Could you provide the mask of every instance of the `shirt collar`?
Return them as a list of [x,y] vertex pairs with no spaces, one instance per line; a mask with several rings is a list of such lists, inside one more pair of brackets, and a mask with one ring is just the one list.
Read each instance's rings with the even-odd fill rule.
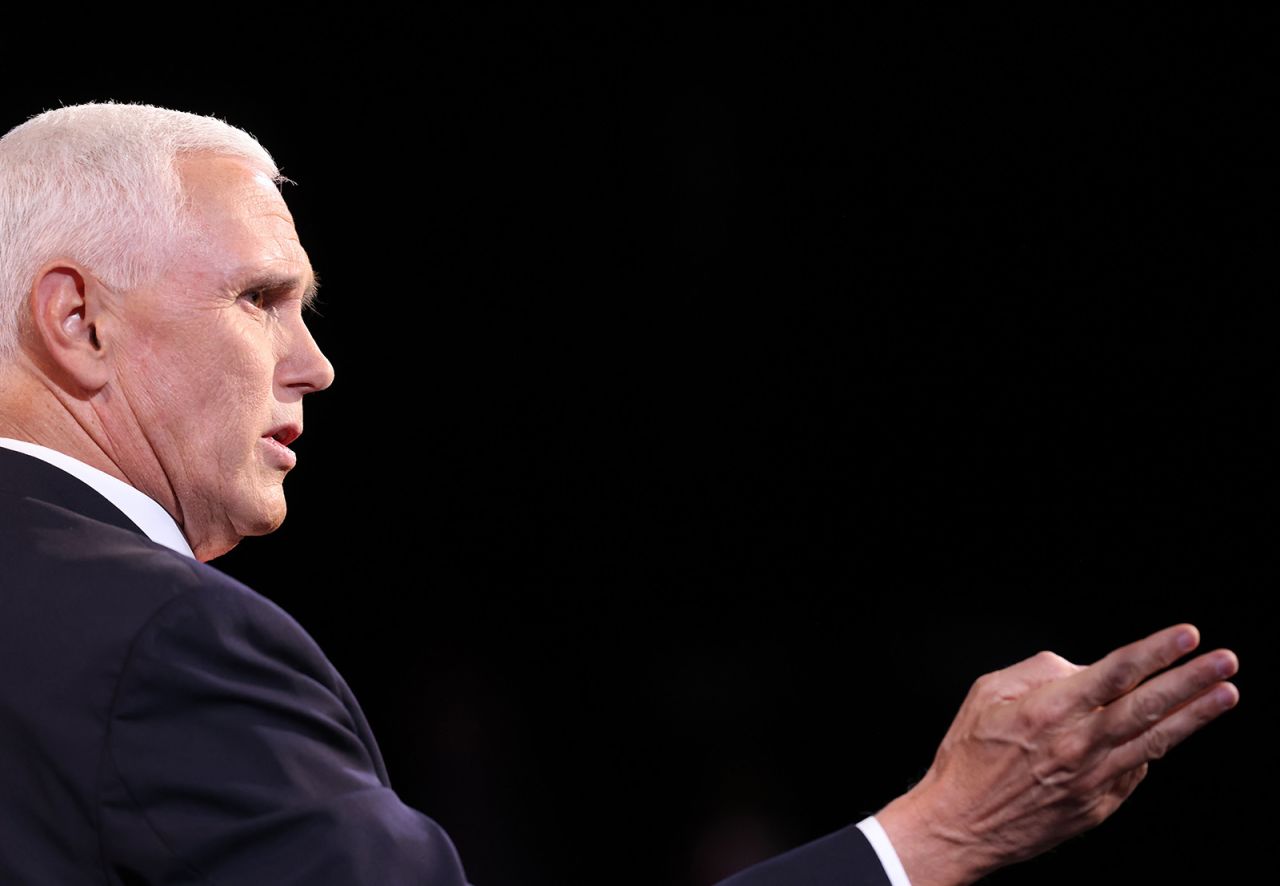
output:
[[90,486],[122,512],[153,541],[195,560],[193,552],[175,521],[161,505],[137,489],[102,471],[63,453],[40,445],[0,436],[0,446],[32,456],[63,470]]

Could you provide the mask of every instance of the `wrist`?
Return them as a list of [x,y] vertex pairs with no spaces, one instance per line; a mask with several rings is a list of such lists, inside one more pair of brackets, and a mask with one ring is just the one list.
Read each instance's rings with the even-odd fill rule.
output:
[[913,886],[967,886],[999,866],[990,859],[989,847],[960,828],[947,825],[944,820],[944,809],[931,792],[927,775],[925,780],[877,812],[875,817],[888,836]]

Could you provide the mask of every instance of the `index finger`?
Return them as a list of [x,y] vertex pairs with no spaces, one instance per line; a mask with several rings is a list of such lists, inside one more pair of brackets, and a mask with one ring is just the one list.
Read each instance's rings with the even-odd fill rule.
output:
[[1164,629],[1138,641],[1116,649],[1094,664],[1067,678],[1085,710],[1106,705],[1128,693],[1152,674],[1167,667],[1200,644],[1199,630],[1192,624],[1181,624]]

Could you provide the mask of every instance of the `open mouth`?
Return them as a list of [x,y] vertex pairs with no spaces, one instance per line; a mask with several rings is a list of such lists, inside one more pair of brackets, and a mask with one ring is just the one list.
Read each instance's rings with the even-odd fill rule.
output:
[[301,431],[294,426],[285,426],[262,436],[271,439],[284,446],[288,446],[300,436]]
[[272,432],[262,435],[261,439],[266,442],[268,449],[274,454],[273,459],[276,467],[286,470],[291,470],[296,464],[298,455],[287,445],[300,437],[301,429],[295,425],[290,425],[279,428]]

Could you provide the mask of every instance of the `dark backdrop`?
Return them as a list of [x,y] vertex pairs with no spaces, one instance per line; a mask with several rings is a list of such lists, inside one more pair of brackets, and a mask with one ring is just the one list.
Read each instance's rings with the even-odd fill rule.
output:
[[309,399],[286,525],[270,540],[250,539],[218,564],[285,606],[318,638],[365,706],[402,797],[446,826],[478,884],[706,884],[752,858],[822,834],[873,811],[918,779],[973,678],[1048,647],[1080,663],[1169,624],[1189,620],[1242,658],[1242,707],[1159,762],[1126,808],[1104,827],[992,882],[1242,882],[1269,835],[1244,810],[1275,790],[1264,712],[1270,708],[1275,541],[1276,151],[1263,137],[1277,106],[1266,23],[1218,18],[972,19],[962,15],[654,14],[635,4],[600,13],[543,3],[534,11],[494,5],[423,30],[340,22],[338,42],[266,59],[246,45],[202,63],[173,58],[138,77],[8,78],[3,127],[51,105],[112,97],[216,114],[258,135],[297,184],[286,191],[324,289],[312,330],[338,369],[333,390]]

